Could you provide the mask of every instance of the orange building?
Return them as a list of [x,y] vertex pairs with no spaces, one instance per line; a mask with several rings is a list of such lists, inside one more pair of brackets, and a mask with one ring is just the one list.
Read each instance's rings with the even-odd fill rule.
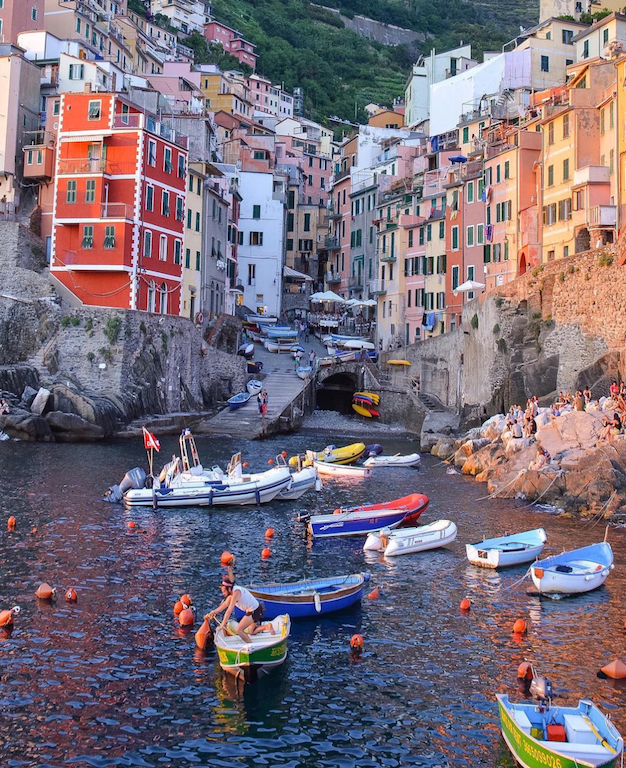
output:
[[187,166],[187,139],[119,95],[111,93],[66,93],[61,96],[54,190],[51,253],[51,275],[64,286],[63,296],[83,304],[124,308],[172,314],[180,314],[183,229],[185,213]]

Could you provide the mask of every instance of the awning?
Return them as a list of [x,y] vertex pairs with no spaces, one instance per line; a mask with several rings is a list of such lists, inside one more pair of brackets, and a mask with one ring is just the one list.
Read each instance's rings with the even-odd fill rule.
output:
[[285,265],[283,269],[283,273],[284,277],[288,277],[296,280],[305,281],[313,281],[313,278],[305,274],[295,270]]

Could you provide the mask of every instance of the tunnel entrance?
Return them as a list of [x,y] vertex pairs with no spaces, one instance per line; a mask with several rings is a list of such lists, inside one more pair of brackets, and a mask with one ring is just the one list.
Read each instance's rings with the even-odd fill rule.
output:
[[352,397],[354,393],[358,388],[356,376],[345,373],[338,373],[330,376],[324,380],[323,385],[317,389],[316,394],[317,407],[322,410],[326,410],[337,411],[343,414],[353,414],[354,412],[351,407]]

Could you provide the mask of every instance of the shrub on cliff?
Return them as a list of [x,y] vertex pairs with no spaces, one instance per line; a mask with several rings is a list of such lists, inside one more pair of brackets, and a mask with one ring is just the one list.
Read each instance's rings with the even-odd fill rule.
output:
[[478,319],[478,315],[475,313],[471,319],[470,324],[473,329],[477,329],[479,323]]
[[119,316],[115,316],[108,319],[104,328],[103,331],[110,344],[113,345],[115,344],[117,340],[121,329],[122,321]]

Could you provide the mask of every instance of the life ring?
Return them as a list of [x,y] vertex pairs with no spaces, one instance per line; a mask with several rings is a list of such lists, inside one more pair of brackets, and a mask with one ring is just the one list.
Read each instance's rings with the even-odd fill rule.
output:
[[198,312],[196,315],[196,324],[200,325],[202,324],[204,320],[204,316],[202,312]]

